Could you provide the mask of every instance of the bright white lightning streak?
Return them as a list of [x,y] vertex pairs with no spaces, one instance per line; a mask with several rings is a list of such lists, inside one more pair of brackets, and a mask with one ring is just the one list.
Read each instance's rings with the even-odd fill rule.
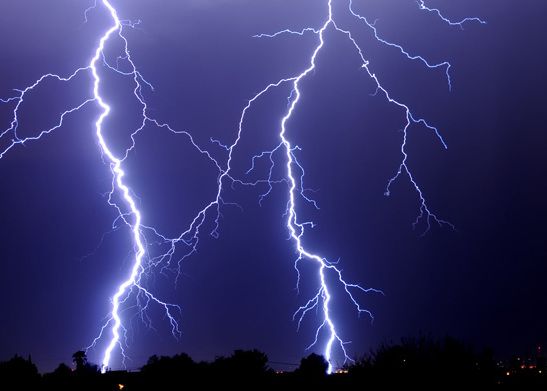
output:
[[[159,256],[159,260],[170,259],[173,254],[175,245],[182,241],[190,247],[190,251],[183,259],[195,252],[198,244],[199,225],[194,225],[200,214],[192,222],[189,228],[176,239],[168,239],[159,233],[155,228],[142,225],[141,213],[138,209],[129,189],[123,182],[124,172],[122,168],[122,163],[136,145],[135,136],[149,123],[159,128],[164,128],[175,134],[184,134],[200,154],[204,155],[220,170],[218,163],[207,151],[199,147],[188,132],[175,130],[170,126],[148,116],[146,103],[142,94],[142,82],[153,89],[152,85],[145,80],[137,69],[131,58],[126,38],[122,35],[122,22],[119,18],[115,9],[108,0],[101,1],[109,12],[114,24],[101,38],[90,64],[94,80],[94,96],[103,110],[96,123],[96,134],[103,152],[111,162],[111,169],[113,173],[113,187],[109,197],[109,203],[118,209],[120,218],[131,227],[133,234],[133,240],[137,250],[130,276],[119,285],[118,289],[112,299],[112,307],[110,319],[103,326],[99,335],[93,342],[92,347],[101,338],[106,327],[113,321],[111,330],[112,336],[109,343],[104,352],[101,370],[106,371],[111,360],[111,354],[117,345],[120,349],[125,362],[125,357],[123,346],[120,341],[120,328],[123,328],[120,316],[120,305],[127,299],[129,291],[135,286],[144,296],[144,303],[141,307],[141,319],[151,327],[151,322],[144,314],[151,300],[163,307],[171,325],[173,336],[180,335],[179,325],[170,311],[170,306],[180,310],[178,306],[169,304],[160,300],[139,283],[144,270],[142,257],[146,254],[142,230],[148,230],[166,242],[171,244],[169,251]],[[131,135],[132,145],[126,150],[122,159],[115,156],[109,148],[102,134],[102,123],[109,113],[110,109],[99,94],[100,80],[96,66],[101,57],[106,66],[119,74],[132,77],[135,85],[134,95],[142,107],[142,124]],[[117,58],[118,63],[120,59],[128,61],[131,68],[131,72],[124,72],[108,64],[104,56],[104,47],[109,38],[116,31],[124,44],[124,55]],[[127,222],[126,215],[112,199],[115,186],[122,195],[134,218],[134,223]],[[185,241],[183,237],[195,230],[193,235],[194,243]],[[133,27],[141,21],[134,23],[128,22],[129,27]],[[150,259],[150,265],[155,266],[155,259]],[[137,299],[140,305],[139,295]]]
[[331,358],[333,342],[337,341],[347,360],[348,356],[341,338],[330,315],[330,306],[331,296],[328,285],[325,279],[325,269],[332,269],[337,273],[349,296],[360,312],[364,311],[370,314],[367,310],[362,310],[348,288],[353,287],[358,288],[366,292],[367,290],[357,285],[348,284],[342,279],[340,270],[324,258],[310,252],[303,247],[302,240],[306,225],[298,221],[295,203],[295,192],[297,185],[293,172],[293,158],[292,145],[286,137],[287,131],[286,126],[287,122],[291,117],[301,97],[301,92],[299,87],[300,81],[316,68],[316,57],[324,45],[324,32],[333,21],[332,8],[332,2],[329,0],[329,14],[328,19],[318,32],[320,42],[312,54],[309,67],[294,79],[292,91],[294,92],[288,111],[282,119],[280,137],[285,148],[287,176],[290,182],[287,227],[292,238],[295,242],[298,256],[295,267],[298,271],[298,263],[301,259],[306,258],[317,262],[319,266],[320,288],[314,300],[298,310],[304,316],[309,309],[319,305],[319,294],[322,298],[324,320],[317,330],[316,337],[314,343],[317,342],[318,334],[323,327],[327,327],[330,334],[324,349],[324,356],[328,363],[327,373],[333,372],[333,364]]
[[94,80],[93,95],[103,110],[95,124],[97,137],[102,150],[111,162],[111,169],[115,178],[117,186],[123,195],[125,201],[129,207],[134,219],[132,226],[134,244],[138,247],[133,265],[129,278],[121,283],[112,299],[112,309],[111,313],[114,324],[112,328],[112,338],[104,353],[101,369],[104,372],[109,366],[112,352],[119,342],[120,337],[119,332],[121,321],[119,313],[120,300],[127,290],[127,289],[135,284],[139,275],[142,271],[142,258],[145,252],[140,233],[141,225],[141,214],[136,205],[127,186],[123,181],[125,173],[121,167],[121,160],[116,157],[109,148],[102,134],[103,130],[102,127],[103,121],[108,115],[111,109],[109,105],[104,102],[99,92],[100,80],[97,70],[96,65],[103,52],[106,41],[109,39],[110,35],[121,28],[121,24],[116,12],[112,5],[107,0],[103,0],[103,3],[110,13],[115,24],[103,35],[100,40],[94,56],[89,65],[92,71]]
[[[272,38],[285,34],[289,34],[301,36],[307,33],[318,35],[319,41],[310,58],[310,64],[302,73],[290,78],[283,79],[275,85],[285,82],[293,83],[287,111],[281,120],[279,137],[282,143],[272,150],[253,156],[251,171],[255,166],[255,160],[265,156],[269,157],[271,162],[268,194],[271,189],[272,170],[274,163],[272,155],[283,146],[286,162],[286,173],[289,186],[289,199],[287,207],[287,228],[295,244],[298,255],[294,265],[298,275],[297,288],[300,281],[299,262],[306,258],[317,263],[320,286],[316,294],[295,312],[294,318],[298,318],[298,328],[308,311],[322,306],[323,320],[316,330],[315,338],[309,348],[317,343],[321,330],[327,329],[328,338],[322,351],[328,363],[328,374],[334,370],[333,346],[336,342],[344,356],[344,361],[351,360],[344,346],[345,344],[331,315],[331,304],[332,296],[326,278],[326,272],[331,271],[335,275],[359,314],[365,311],[372,319],[372,314],[367,310],[362,308],[353,295],[352,290],[381,293],[381,291],[370,288],[366,289],[356,284],[347,283],[342,276],[341,270],[326,259],[306,249],[302,242],[306,226],[314,227],[312,222],[299,222],[297,215],[296,200],[297,192],[307,201],[314,202],[304,195],[303,181],[304,169],[296,159],[294,152],[298,147],[293,146],[288,138],[287,123],[291,118],[301,98],[300,82],[316,69],[316,58],[325,45],[324,33],[330,27],[346,36],[354,47],[362,63],[362,67],[377,86],[375,96],[381,93],[389,102],[402,109],[405,114],[406,121],[403,131],[403,140],[401,144],[402,159],[396,174],[389,180],[384,194],[389,197],[391,185],[403,174],[407,175],[419,198],[419,213],[412,226],[417,226],[421,221],[425,221],[424,234],[430,230],[431,222],[455,228],[450,222],[440,219],[429,209],[422,191],[408,166],[406,147],[409,127],[414,124],[420,125],[433,132],[445,149],[447,146],[438,129],[414,114],[408,106],[395,99],[382,85],[377,77],[369,68],[369,62],[365,57],[363,51],[350,31],[339,27],[333,15],[333,0],[328,0],[328,17],[320,28],[306,27],[300,30],[284,29],[271,34],[259,34],[254,36],[259,38],[263,37]],[[349,13],[366,24],[372,31],[376,40],[385,45],[396,49],[408,59],[422,62],[428,69],[444,68],[449,88],[452,88],[450,73],[451,64],[446,61],[438,63],[431,63],[422,56],[412,55],[402,46],[386,40],[379,35],[375,22],[369,22],[366,18],[354,11],[352,0],[347,0]],[[445,23],[462,27],[464,23],[472,21],[486,23],[478,18],[466,18],[459,22],[452,22],[441,14],[439,10],[426,7],[423,1],[418,1],[420,9],[436,13]],[[295,165],[301,173],[299,182],[294,173]],[[249,104],[271,87],[270,85],[251,100]]]
[[[162,123],[148,115],[147,106],[142,93],[142,83],[152,89],[152,85],[145,80],[137,69],[131,57],[126,39],[122,32],[123,26],[134,27],[140,22],[121,21],[109,0],[96,1],[84,13],[84,20],[88,22],[88,15],[100,3],[107,11],[113,23],[101,37],[90,61],[87,66],[79,68],[66,78],[52,73],[44,74],[31,85],[21,90],[16,90],[17,94],[8,98],[2,98],[0,102],[4,104],[15,103],[12,120],[8,128],[0,132],[0,141],[5,142],[8,137],[7,143],[0,151],[0,160],[9,151],[16,146],[39,140],[43,137],[62,127],[67,116],[82,109],[90,103],[96,102],[102,111],[95,123],[95,133],[103,156],[107,157],[112,174],[112,188],[109,194],[108,203],[115,208],[119,213],[113,224],[120,220],[130,227],[135,248],[134,259],[129,276],[119,286],[112,298],[112,305],[110,314],[100,330],[99,334],[88,348],[94,347],[105,335],[106,330],[110,331],[111,336],[103,355],[101,370],[106,371],[109,367],[113,350],[119,346],[124,364],[126,357],[119,332],[127,333],[121,318],[121,304],[127,301],[133,289],[138,291],[136,298],[142,320],[150,327],[151,323],[145,312],[151,301],[163,307],[171,325],[172,332],[175,337],[180,335],[179,326],[171,311],[175,309],[181,312],[179,307],[162,301],[142,285],[141,278],[146,269],[157,265],[157,260],[171,259],[176,244],[182,241],[190,249],[187,256],[196,251],[200,224],[195,224],[203,213],[199,214],[187,230],[176,239],[168,239],[153,228],[142,224],[142,218],[131,190],[123,180],[125,175],[122,164],[136,145],[135,136],[148,124],[185,136],[199,153],[207,157],[219,171],[222,171],[215,159],[205,150],[198,146],[191,135],[185,131],[177,131],[167,124]],[[93,95],[81,103],[61,113],[58,121],[53,127],[41,131],[36,135],[23,138],[18,136],[20,106],[24,103],[25,97],[46,80],[53,79],[62,82],[69,82],[84,72],[90,73],[93,80]],[[101,63],[109,69],[121,75],[132,77],[135,86],[134,95],[142,107],[142,124],[131,135],[132,144],[119,159],[112,151],[104,137],[104,121],[109,115],[111,108],[100,94],[101,80],[97,66]],[[146,251],[146,241],[144,234],[147,230],[160,239],[160,243],[170,243],[169,252],[150,259],[146,268],[143,262]],[[104,54],[105,45],[113,35],[117,35],[124,44],[123,55],[116,58],[117,67],[109,65]],[[122,206],[117,204],[113,199],[115,192],[120,194],[129,212],[124,212]],[[123,71],[118,68],[121,59],[130,65],[130,71]],[[184,238],[190,234],[191,239]]]

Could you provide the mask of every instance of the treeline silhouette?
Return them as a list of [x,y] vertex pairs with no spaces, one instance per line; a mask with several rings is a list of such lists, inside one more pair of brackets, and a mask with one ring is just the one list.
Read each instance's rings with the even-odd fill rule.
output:
[[287,372],[275,371],[270,367],[267,355],[259,350],[237,350],[229,357],[217,357],[213,362],[196,362],[184,352],[170,357],[153,355],[139,371],[111,371],[101,374],[97,365],[88,362],[84,350],[73,353],[73,368],[61,363],[53,372],[41,375],[30,357],[26,359],[18,356],[0,364],[0,389],[5,390],[122,390],[126,391],[151,390],[174,390],[203,387],[287,387],[353,389],[379,389],[422,387],[444,389],[471,387],[482,389],[544,389],[547,385],[545,361],[541,359],[532,365],[523,365],[521,359],[511,361],[507,366],[495,362],[491,351],[487,350],[477,353],[472,348],[453,338],[438,340],[426,337],[403,339],[399,344],[384,344],[368,355],[352,363],[347,364],[335,373],[326,375],[328,364],[323,357],[313,353],[302,359],[299,366],[293,371]]

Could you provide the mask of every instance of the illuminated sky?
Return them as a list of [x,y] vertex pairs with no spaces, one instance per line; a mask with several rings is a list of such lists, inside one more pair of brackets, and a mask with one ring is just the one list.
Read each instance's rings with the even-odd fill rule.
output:
[[[355,0],[361,11],[374,19],[383,35],[436,62],[448,59],[452,64],[453,92],[448,92],[443,70],[430,71],[373,42],[366,28],[348,18],[347,23],[359,33],[373,70],[393,93],[440,129],[448,145],[446,152],[432,134],[416,126],[409,134],[410,163],[434,211],[457,226],[457,231],[435,228],[423,238],[411,226],[420,206],[407,180],[398,181],[388,199],[384,195],[385,186],[400,162],[401,114],[374,94],[374,85],[361,69],[358,57],[344,37],[330,32],[314,73],[302,85],[303,99],[291,123],[290,138],[304,149],[299,156],[306,169],[306,181],[321,209],[303,212],[318,224],[305,241],[330,259],[340,259],[340,267],[351,280],[384,290],[386,296],[361,296],[361,302],[376,315],[374,323],[342,304],[335,315],[353,356],[362,354],[379,343],[422,332],[440,336],[451,334],[480,346],[489,345],[502,355],[547,341],[547,298],[543,287],[547,271],[544,221],[547,217],[544,150],[547,146],[545,100],[547,59],[544,49],[546,7],[538,2],[481,1],[430,2],[452,17],[481,16],[488,25],[468,24],[464,30],[448,27],[406,0]],[[115,214],[106,204],[104,194],[110,190],[110,175],[94,136],[92,123],[99,110],[91,107],[70,118],[62,129],[41,142],[14,149],[0,161],[1,266],[0,289],[5,309],[0,332],[0,359],[29,352],[42,370],[49,370],[94,339],[109,308],[109,298],[130,267],[131,244],[125,228],[109,234]],[[239,116],[248,99],[271,82],[303,70],[315,43],[314,37],[280,37],[274,40],[251,38],[258,33],[320,25],[325,9],[321,1],[180,1],[122,0],[114,2],[122,18],[143,20],[138,28],[127,33],[134,60],[156,91],[146,94],[153,116],[191,134],[220,159],[224,152],[209,142],[210,137],[229,144],[236,135]],[[156,275],[147,282],[165,299],[182,307],[182,339],[174,340],[161,311],[151,309],[152,331],[134,317],[128,342],[129,367],[139,367],[150,354],[171,354],[184,351],[198,359],[209,359],[237,348],[260,348],[274,361],[297,362],[313,338],[314,318],[304,322],[298,334],[291,315],[313,291],[312,284],[302,284],[300,296],[295,290],[294,258],[283,219],[287,190],[280,185],[258,206],[259,190],[236,188],[224,197],[243,207],[224,207],[218,239],[203,234],[198,253],[186,260],[177,285],[172,275]],[[0,6],[1,60],[0,97],[11,96],[11,90],[28,85],[45,72],[64,74],[88,63],[99,35],[109,26],[104,13],[92,12],[84,25],[85,1],[6,0]],[[138,137],[136,150],[127,161],[128,181],[139,198],[144,221],[174,237],[216,192],[216,170],[182,138],[149,127]],[[51,125],[60,111],[90,93],[90,80],[84,77],[69,85],[46,84],[22,110],[21,132],[26,135]],[[234,158],[235,169],[242,173],[252,155],[274,142],[281,114],[286,106],[285,91],[276,91],[264,98],[248,115],[241,149]],[[103,90],[113,108],[109,141],[117,148],[126,146],[138,112],[128,82],[113,76]],[[9,124],[9,105],[0,107],[2,129]],[[90,360],[100,362],[101,349],[90,351]],[[303,267],[311,283],[315,274]]]

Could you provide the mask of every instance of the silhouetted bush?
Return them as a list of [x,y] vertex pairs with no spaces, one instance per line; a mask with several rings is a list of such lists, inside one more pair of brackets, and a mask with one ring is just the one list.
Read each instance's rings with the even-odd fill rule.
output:
[[433,385],[440,386],[448,384],[453,385],[479,385],[492,382],[495,377],[495,364],[491,354],[486,351],[479,355],[475,354],[472,349],[461,342],[449,337],[439,342],[425,336],[417,339],[411,338],[402,340],[401,344],[391,345],[384,344],[369,356],[360,360],[348,368],[353,377],[365,380],[370,383],[390,385],[408,384],[421,385]]
[[269,369],[267,365],[268,359],[266,354],[257,350],[237,350],[229,357],[217,357],[211,366],[213,371],[220,375],[232,377],[237,377],[241,376],[252,377],[262,376],[268,373]]
[[300,376],[308,378],[321,378],[325,377],[328,367],[328,363],[324,357],[315,353],[311,353],[311,354],[304,358],[302,358],[299,368],[295,372]]
[[40,382],[40,377],[36,365],[32,362],[31,358],[25,359],[17,355],[16,355],[8,361],[0,363],[0,380],[2,385],[1,388],[5,389],[4,387],[9,385],[11,390],[31,390],[37,388]]

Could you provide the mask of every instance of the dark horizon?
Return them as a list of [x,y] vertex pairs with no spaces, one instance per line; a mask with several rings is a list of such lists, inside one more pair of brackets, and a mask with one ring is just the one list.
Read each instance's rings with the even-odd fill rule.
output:
[[[359,316],[339,286],[333,289],[334,318],[351,357],[359,357],[383,343],[425,333],[438,338],[450,335],[480,349],[490,346],[501,359],[547,345],[547,301],[546,186],[547,58],[545,47],[547,5],[531,0],[515,3],[505,0],[425,1],[456,21],[468,16],[484,19],[488,24],[468,23],[462,28],[447,25],[431,14],[420,10],[414,0],[353,0],[354,7],[375,21],[380,35],[435,63],[449,60],[453,91],[448,90],[444,69],[430,69],[375,41],[367,27],[340,11],[340,23],[354,32],[381,82],[397,97],[438,128],[448,148],[430,131],[414,124],[408,131],[408,162],[432,212],[457,228],[435,226],[422,237],[424,224],[411,228],[421,205],[409,179],[402,176],[384,196],[386,185],[398,169],[404,116],[378,96],[353,47],[341,33],[329,30],[315,70],[301,83],[302,98],[286,130],[291,142],[303,149],[295,154],[306,170],[305,184],[321,209],[315,210],[306,202],[299,204],[301,220],[313,220],[316,226],[306,231],[304,245],[337,264],[348,281],[381,290],[384,294],[356,292],[360,304],[374,315],[374,322],[364,312]],[[45,139],[13,148],[0,159],[0,265],[0,296],[4,298],[0,337],[0,361],[30,354],[40,370],[48,371],[94,341],[111,307],[110,299],[131,268],[133,249],[128,228],[111,229],[117,215],[104,197],[111,187],[111,175],[94,133],[98,105],[90,105]],[[130,363],[140,367],[152,354],[171,355],[185,351],[199,362],[240,349],[255,348],[269,353],[271,361],[292,362],[310,353],[322,354],[326,333],[320,334],[319,344],[309,350],[321,314],[311,310],[298,331],[292,314],[315,294],[319,280],[311,263],[302,263],[302,285],[296,291],[295,246],[289,240],[284,214],[288,187],[279,183],[259,205],[265,187],[226,186],[217,239],[208,234],[214,229],[213,217],[204,223],[196,253],[184,261],[181,274],[154,267],[143,283],[162,300],[179,306],[180,339],[175,338],[160,306],[150,306],[146,316],[131,308],[123,310]],[[313,35],[252,38],[256,34],[321,25],[327,1],[273,1],[257,4],[248,0],[165,2],[160,7],[147,0],[112,0],[122,20],[142,20],[135,29],[127,28],[128,47],[139,70],[155,89],[144,93],[153,116],[189,133],[223,165],[226,161],[226,151],[210,139],[229,144],[235,139],[241,113],[250,98],[270,83],[304,70],[316,42]],[[57,0],[53,2],[5,0],[0,8],[3,60],[0,64],[0,98],[7,98],[48,72],[66,75],[88,62],[110,19],[101,8],[83,13],[94,1]],[[217,172],[212,162],[192,148],[186,138],[148,125],[138,136],[136,147],[125,163],[128,181],[143,215],[143,223],[173,238],[187,227],[198,211],[215,195]],[[280,120],[287,106],[288,88],[275,90],[257,101],[246,119],[241,145],[234,155],[234,173],[253,182],[268,171],[267,161],[258,162],[256,174],[244,175],[255,154],[276,146]],[[53,125],[60,113],[91,94],[91,77],[82,75],[71,84],[48,82],[21,106],[19,133],[25,138]],[[129,146],[131,131],[137,127],[139,110],[128,79],[102,69],[104,95],[113,109],[105,125],[108,142],[118,151]],[[0,134],[10,126],[13,103],[0,103]],[[101,363],[105,339],[87,353],[91,362]],[[106,50],[106,57],[115,62],[121,46],[119,41]],[[120,351],[114,350],[112,368],[121,368]],[[161,246],[149,240],[149,254],[158,255]],[[0,136],[0,151],[12,140]],[[332,360],[344,361],[338,347]],[[348,2],[334,0],[341,11]]]
[[[538,357],[544,357],[544,346],[537,345],[531,348],[513,352],[505,356],[500,355],[490,347],[478,347],[447,335],[442,337],[434,337],[430,334],[422,333],[414,336],[406,336],[397,341],[383,341],[378,345],[373,347],[367,352],[353,358],[354,362],[349,361],[334,372],[339,373],[344,367],[357,365],[369,361],[373,363],[375,356],[398,350],[402,346],[410,346],[414,348],[420,345],[420,340],[427,345],[443,345],[448,341],[456,344],[466,351],[472,353],[474,357],[488,356],[501,370],[511,368],[516,360],[527,362],[534,360]],[[235,352],[245,352],[258,351],[268,357],[267,364],[268,368],[276,372],[294,372],[301,365],[301,361],[311,355],[315,357],[316,353],[304,352],[301,357],[293,362],[287,362],[271,359],[268,352],[253,348],[245,349],[237,348],[233,351],[207,358],[200,358],[193,361],[197,364],[211,364],[218,360],[222,360],[233,356]],[[64,359],[58,362],[49,369],[45,371],[35,363],[32,353],[26,354],[15,353],[11,356],[0,361],[0,365],[16,358],[21,358],[36,365],[39,374],[44,375],[51,373],[63,365],[75,369],[74,355],[80,351],[75,350]],[[170,359],[182,356],[192,357],[182,350],[169,355],[152,354],[142,364],[117,368],[108,368],[107,372],[117,371],[136,372],[140,371],[155,358],[166,358]],[[86,361],[92,369],[99,371],[100,364],[87,358],[85,351],[81,351],[86,357]],[[541,372],[547,374],[547,360],[545,366],[546,371]],[[323,355],[317,354],[317,356],[324,359]]]
[[62,363],[53,372],[39,375],[35,366],[30,358],[26,359],[17,356],[6,362],[0,362],[0,378],[6,384],[17,384],[25,389],[88,390],[125,390],[129,391],[159,389],[174,389],[181,386],[244,385],[278,387],[301,386],[340,389],[384,388],[388,386],[450,386],[508,389],[543,389],[547,383],[547,359],[542,350],[529,357],[515,357],[509,362],[497,362],[489,351],[477,352],[456,339],[448,338],[438,340],[421,337],[413,339],[406,339],[397,344],[380,346],[372,355],[348,364],[331,374],[327,374],[328,363],[325,358],[314,353],[305,356],[289,371],[273,370],[268,355],[258,349],[236,350],[229,356],[216,357],[214,361],[196,362],[189,355],[182,353],[171,356],[151,356],[145,365],[137,371],[118,370],[101,373],[98,366],[89,362],[84,351],[73,352],[73,369]]

